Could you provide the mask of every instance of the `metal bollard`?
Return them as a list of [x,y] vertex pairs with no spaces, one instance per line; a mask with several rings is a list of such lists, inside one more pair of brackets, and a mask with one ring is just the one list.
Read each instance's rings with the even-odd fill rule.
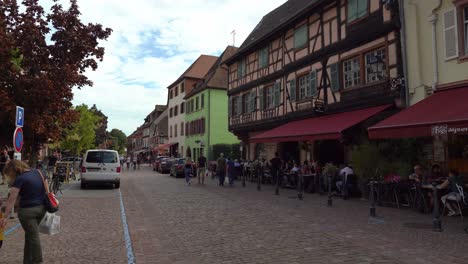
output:
[[275,195],[279,195],[279,191],[280,179],[280,170],[278,170],[275,172],[276,180],[276,186]]
[[342,199],[345,200],[347,199],[348,191],[347,189],[346,176],[345,174],[342,174],[342,191],[341,189],[342,195]]
[[298,174],[294,175],[297,176],[297,184],[298,194],[298,198],[299,200],[303,200],[303,176]]
[[439,204],[438,191],[436,182],[432,182],[433,194],[434,198],[433,219],[433,231],[438,232],[442,232],[442,224],[440,219]]
[[328,204],[327,202],[328,207],[332,207],[333,204],[331,191],[332,185],[331,183],[332,179],[331,175],[328,175]]
[[374,194],[374,181],[370,181],[370,198],[369,196],[370,204],[370,217],[376,217],[375,199]]
[[263,173],[261,169],[258,169],[257,172],[258,177],[257,178],[257,190],[260,191],[261,191],[261,185],[262,177],[262,173]]

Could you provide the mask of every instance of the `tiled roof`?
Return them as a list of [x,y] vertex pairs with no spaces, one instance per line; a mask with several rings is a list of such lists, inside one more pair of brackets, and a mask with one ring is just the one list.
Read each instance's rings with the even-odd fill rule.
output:
[[239,49],[233,46],[228,46],[225,50],[220,56],[216,62],[204,77],[203,82],[197,85],[190,93],[185,96],[186,99],[206,89],[207,87],[221,89],[227,89],[228,84],[227,83],[227,69],[221,67],[225,61],[235,54],[237,51]]
[[202,79],[210,69],[215,63],[217,61],[218,57],[209,55],[202,55],[176,80],[176,81],[166,88],[171,88],[183,79],[185,78],[189,78]]
[[240,54],[249,49],[253,46],[267,37],[281,29],[282,26],[286,25],[296,18],[300,15],[307,11],[308,8],[319,2],[324,0],[290,0],[285,3],[264,16],[254,29],[242,44],[239,49],[238,54]]

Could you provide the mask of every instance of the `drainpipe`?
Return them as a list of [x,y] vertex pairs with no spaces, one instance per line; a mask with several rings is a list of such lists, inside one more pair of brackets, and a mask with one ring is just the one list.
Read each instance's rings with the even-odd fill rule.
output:
[[406,32],[406,22],[405,15],[404,0],[399,0],[399,10],[401,27],[400,32],[400,40],[402,52],[403,68],[404,84],[405,103],[405,107],[408,107],[410,103],[409,96],[409,92],[408,71],[408,65],[407,48],[406,37],[407,39]]
[[210,144],[211,130],[210,122],[211,120],[211,105],[210,107],[211,101],[211,90],[208,86],[208,115],[207,120],[208,124],[207,125],[208,131],[206,147],[207,157],[208,161],[210,160],[211,154]]
[[437,49],[436,26],[438,18],[436,11],[440,8],[442,4],[442,0],[437,0],[438,3],[435,8],[432,9],[432,13],[430,17],[429,18],[429,22],[431,22],[432,26],[432,45],[433,51],[432,49],[433,61],[433,78],[432,91],[434,92],[436,91],[439,80],[439,71],[438,67],[437,50]]

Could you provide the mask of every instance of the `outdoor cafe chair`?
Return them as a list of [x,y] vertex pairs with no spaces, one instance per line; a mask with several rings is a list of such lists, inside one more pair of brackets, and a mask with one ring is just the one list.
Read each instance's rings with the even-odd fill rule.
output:
[[[461,219],[463,222],[463,215],[462,208],[460,204],[460,201],[458,201],[457,197],[452,194],[449,194],[448,198],[447,196],[447,202],[452,201],[457,203],[457,206],[460,213]],[[464,206],[466,206],[468,205],[466,200],[463,187],[458,184],[456,184],[456,186],[461,197],[461,201],[462,201]],[[443,215],[445,215],[445,211],[447,207],[447,203],[444,204]]]

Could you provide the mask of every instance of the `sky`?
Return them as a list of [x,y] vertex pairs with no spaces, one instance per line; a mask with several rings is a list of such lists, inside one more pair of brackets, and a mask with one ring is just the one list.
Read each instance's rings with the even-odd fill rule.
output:
[[[96,71],[89,71],[85,74],[94,82],[94,86],[74,90],[73,105],[86,104],[90,106],[94,104],[108,116],[108,130],[118,128],[128,135],[143,123],[143,119],[153,110],[156,104],[166,105],[167,101],[167,86],[177,79],[201,54],[220,55],[227,45],[233,45],[232,30],[237,31],[235,45],[240,46],[264,15],[287,1],[285,0],[135,0],[130,1],[118,0],[78,0],[83,22],[99,23],[114,30],[111,37],[101,44],[105,49],[104,60]],[[50,5],[51,0],[41,0],[45,7]]]

